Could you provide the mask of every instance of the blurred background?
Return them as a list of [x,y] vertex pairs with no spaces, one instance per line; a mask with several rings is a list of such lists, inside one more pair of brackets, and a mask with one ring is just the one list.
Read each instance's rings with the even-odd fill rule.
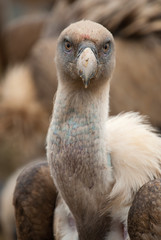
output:
[[132,111],[138,111],[144,115],[148,115],[148,119],[154,127],[161,131],[161,0],[0,0],[0,240],[11,240],[16,239],[12,203],[12,194],[18,173],[23,167],[26,164],[37,159],[45,158],[45,139],[52,111],[53,97],[56,91],[57,84],[54,60],[56,41],[59,34],[66,26],[75,21],[83,19],[89,19],[100,23],[106,27],[113,33],[116,44],[116,55],[117,62],[111,85],[110,100],[110,115],[114,115],[121,112]]

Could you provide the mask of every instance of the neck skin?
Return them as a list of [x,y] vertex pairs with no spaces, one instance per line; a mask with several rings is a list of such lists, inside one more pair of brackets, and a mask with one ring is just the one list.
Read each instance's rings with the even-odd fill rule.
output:
[[107,198],[112,186],[111,168],[107,165],[107,151],[104,136],[104,126],[108,116],[109,86],[109,82],[100,89],[94,88],[80,89],[78,90],[74,85],[72,88],[67,85],[59,83],[58,89],[54,106],[53,115],[48,134],[48,142],[47,153],[52,175],[59,191],[65,201],[69,207],[76,221],[77,227],[79,234],[79,239],[86,239],[90,240],[99,239],[102,233],[101,229],[108,231],[110,223],[110,220],[107,214],[103,214],[103,210],[107,204]]

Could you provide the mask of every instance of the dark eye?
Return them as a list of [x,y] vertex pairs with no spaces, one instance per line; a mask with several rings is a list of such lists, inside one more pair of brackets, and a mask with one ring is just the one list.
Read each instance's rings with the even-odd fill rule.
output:
[[68,41],[65,41],[65,48],[67,51],[71,51],[72,47],[72,43]]
[[106,42],[103,46],[103,52],[106,53],[107,53],[110,47],[110,41]]

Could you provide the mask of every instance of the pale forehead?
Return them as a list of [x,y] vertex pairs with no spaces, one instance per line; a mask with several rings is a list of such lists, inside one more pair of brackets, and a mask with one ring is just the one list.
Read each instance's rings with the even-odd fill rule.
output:
[[60,37],[64,36],[62,37],[68,36],[78,41],[81,41],[87,39],[94,40],[92,41],[98,42],[103,40],[107,38],[113,39],[112,35],[106,28],[99,24],[88,20],[83,20],[72,24],[63,31],[60,36]]

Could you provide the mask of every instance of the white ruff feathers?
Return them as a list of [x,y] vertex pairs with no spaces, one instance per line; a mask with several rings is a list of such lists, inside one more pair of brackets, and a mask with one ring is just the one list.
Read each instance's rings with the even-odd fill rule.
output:
[[154,130],[151,126],[146,123],[146,119],[137,113],[129,113],[121,114],[115,117],[110,117],[106,124],[107,142],[107,147],[111,153],[113,170],[113,174],[115,181],[115,183],[110,195],[112,210],[112,214],[114,218],[120,218],[121,222],[127,220],[127,214],[135,193],[142,185],[150,180],[161,176],[161,170],[160,166],[161,162],[161,141],[160,137],[155,134]]

